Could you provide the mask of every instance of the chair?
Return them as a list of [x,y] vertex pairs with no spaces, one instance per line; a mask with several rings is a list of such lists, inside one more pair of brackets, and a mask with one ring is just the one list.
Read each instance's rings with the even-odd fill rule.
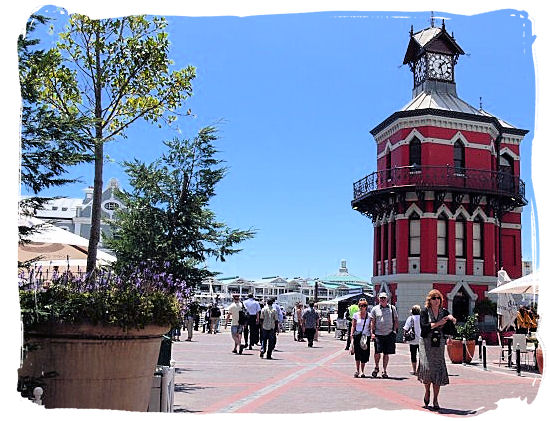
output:
[[511,346],[511,341],[512,341],[511,337],[502,331],[497,331],[497,335],[498,343],[501,349],[500,348],[499,363],[498,361],[499,367],[503,363],[508,364],[509,357],[513,356],[513,350]]
[[[531,353],[533,353],[533,362],[534,360],[534,348],[528,348],[527,345],[526,334],[514,334],[512,337],[512,351],[515,353],[519,345],[520,355],[524,355],[524,364],[530,368],[531,366],[529,358]],[[521,364],[521,359],[520,362]]]

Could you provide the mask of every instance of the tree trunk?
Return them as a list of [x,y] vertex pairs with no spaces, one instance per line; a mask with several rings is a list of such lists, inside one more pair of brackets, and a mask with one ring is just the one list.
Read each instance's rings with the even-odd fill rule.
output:
[[95,108],[94,112],[95,120],[95,146],[94,150],[95,154],[94,191],[93,191],[90,235],[88,247],[87,266],[86,271],[88,275],[95,277],[95,271],[96,265],[98,244],[100,239],[101,217],[102,187],[103,189],[103,146],[101,94],[102,83],[102,79],[100,57],[100,47],[99,43],[100,37],[99,25],[96,30],[95,59],[95,81],[94,85],[95,101]]

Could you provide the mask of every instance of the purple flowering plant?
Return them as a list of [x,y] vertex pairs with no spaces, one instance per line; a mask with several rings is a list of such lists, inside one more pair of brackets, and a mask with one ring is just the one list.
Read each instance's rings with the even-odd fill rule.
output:
[[174,276],[169,272],[169,263],[157,264],[150,262],[142,262],[132,267],[128,267],[123,271],[116,273],[109,269],[98,269],[93,277],[78,271],[74,273],[68,268],[61,272],[56,269],[46,273],[42,267],[33,267],[19,270],[19,290],[22,321],[25,329],[31,329],[39,325],[52,322],[79,323],[83,322],[116,326],[126,329],[143,327],[150,324],[167,326],[167,330],[176,325],[181,324],[186,301],[191,291],[184,280]]

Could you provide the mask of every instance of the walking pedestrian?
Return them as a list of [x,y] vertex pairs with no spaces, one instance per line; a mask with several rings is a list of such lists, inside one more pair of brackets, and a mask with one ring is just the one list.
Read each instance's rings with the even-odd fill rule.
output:
[[221,316],[221,311],[218,306],[216,302],[214,302],[210,310],[210,331],[214,334],[219,333],[219,320]]
[[347,318],[345,314],[345,318],[348,322],[347,331],[347,336],[348,334],[345,350],[349,350],[350,349],[351,339],[351,333],[352,319],[354,314],[359,311],[359,306],[358,308],[357,302],[354,301],[346,310],[347,316]]
[[[352,353],[355,357],[356,369],[354,376],[356,379],[359,375],[363,378],[366,377],[364,372],[365,364],[369,361],[370,353],[370,314],[367,312],[368,302],[363,298],[358,301],[359,312],[354,313],[352,320],[351,334],[353,338]],[[361,345],[361,337],[365,335],[367,348],[365,350]]]
[[230,319],[231,319],[231,332],[232,338],[234,342],[234,348],[232,352],[242,354],[242,352],[245,347],[241,343],[244,321],[242,321],[240,316],[243,311],[243,305],[240,301],[240,294],[233,294],[233,302],[229,305],[227,309],[227,314],[225,322],[225,327],[226,329]]
[[259,340],[259,327],[257,321],[259,313],[261,309],[259,304],[254,298],[253,294],[249,292],[247,300],[246,299],[243,303],[248,313],[246,326],[245,324],[244,329],[244,335],[245,347],[251,350],[253,345],[257,345]]
[[294,308],[293,313],[293,324],[294,336],[294,340],[297,341],[303,342],[304,333],[303,328],[302,311],[302,307],[303,307],[302,303],[297,303]]
[[276,331],[278,327],[279,318],[278,311],[273,307],[274,301],[273,299],[268,299],[267,305],[263,307],[259,316],[262,329],[262,338],[260,354],[260,358],[263,358],[267,350],[267,359],[272,359],[272,353],[275,347],[276,335]]
[[[420,326],[420,317],[421,309],[419,305],[413,305],[411,309],[411,315],[407,319],[404,326],[404,337],[409,345],[411,365],[412,365],[412,372],[409,374],[417,375],[417,356],[419,347],[421,327]],[[411,335],[408,337],[414,337],[411,339],[407,339],[407,335]]]
[[425,303],[425,307],[420,314],[421,340],[419,344],[419,362],[417,378],[423,383],[425,388],[424,401],[424,408],[428,408],[430,400],[430,385],[432,385],[433,391],[433,410],[439,410],[440,408],[438,401],[440,386],[449,384],[449,379],[445,361],[445,334],[452,334],[456,331],[455,326],[456,320],[447,310],[442,307],[443,298],[440,291],[436,289],[432,289],[427,295]]
[[307,339],[308,343],[308,347],[313,347],[313,343],[314,337],[318,327],[319,321],[319,314],[315,310],[313,301],[311,301],[308,308],[303,312],[302,317],[303,322],[305,330],[305,335]]
[[372,377],[377,377],[379,370],[379,362],[381,354],[383,354],[383,367],[382,378],[388,378],[387,367],[389,360],[389,355],[395,354],[396,333],[398,328],[398,317],[397,312],[394,306],[388,303],[387,295],[384,291],[378,294],[379,304],[373,307],[371,311],[371,334],[374,341],[375,349],[374,357],[375,367],[372,373]]

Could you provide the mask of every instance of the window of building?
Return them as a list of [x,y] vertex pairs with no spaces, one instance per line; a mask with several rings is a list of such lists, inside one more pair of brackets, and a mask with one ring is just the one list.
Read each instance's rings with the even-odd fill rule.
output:
[[437,256],[443,257],[447,256],[448,246],[447,248],[448,228],[448,222],[446,217],[443,213],[438,217],[437,224]]
[[392,178],[391,175],[391,151],[389,148],[388,150],[385,157],[385,163],[386,175],[386,179],[389,180]]
[[465,174],[465,149],[464,145],[461,140],[457,140],[454,145],[453,151],[454,157],[454,166],[456,174]]
[[391,237],[391,259],[396,258],[396,230],[397,226],[395,220],[392,224]]
[[417,213],[413,212],[409,218],[409,256],[420,256],[420,244],[421,240],[420,225],[420,218]]
[[386,259],[388,259],[388,248],[389,242],[388,244],[389,232],[388,234],[389,227],[389,223],[386,223],[384,226],[383,245],[383,249],[385,256]]
[[483,258],[483,220],[478,216],[474,219],[473,228],[473,257],[479,259]]
[[464,258],[466,254],[465,245],[466,234],[465,229],[466,222],[463,216],[461,215],[456,219],[455,228],[455,251],[456,257]]
[[409,145],[409,165],[412,166],[416,166],[420,167],[421,165],[421,143],[419,139],[415,137],[411,141]]
[[377,249],[377,260],[381,260],[381,246],[382,242],[381,233],[381,225],[377,226],[379,227],[376,227],[377,233],[377,240],[378,240],[376,245]]
[[114,210],[118,208],[119,208],[119,204],[115,202],[108,202],[103,206],[108,210]]

